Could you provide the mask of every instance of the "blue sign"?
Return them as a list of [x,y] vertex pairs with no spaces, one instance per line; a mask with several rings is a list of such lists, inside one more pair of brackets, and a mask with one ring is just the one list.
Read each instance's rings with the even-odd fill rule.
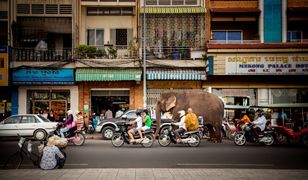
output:
[[7,53],[7,47],[5,46],[0,46],[0,53]]
[[13,71],[13,84],[47,84],[45,85],[52,84],[74,84],[74,69],[35,69],[32,68],[28,69],[18,69]]

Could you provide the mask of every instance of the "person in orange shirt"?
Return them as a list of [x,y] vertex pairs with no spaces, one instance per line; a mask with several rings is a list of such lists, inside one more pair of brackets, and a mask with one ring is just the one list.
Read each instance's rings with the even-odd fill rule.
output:
[[246,112],[242,112],[241,115],[242,116],[240,120],[239,118],[237,121],[238,124],[242,124],[242,123],[246,124],[247,123],[251,123],[251,121],[249,117],[247,116]]

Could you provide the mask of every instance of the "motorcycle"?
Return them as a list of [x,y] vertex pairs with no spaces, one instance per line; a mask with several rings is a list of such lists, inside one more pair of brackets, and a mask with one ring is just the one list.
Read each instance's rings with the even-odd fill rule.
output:
[[115,123],[119,126],[115,129],[115,132],[111,139],[112,145],[115,147],[119,147],[123,146],[124,143],[129,144],[137,145],[138,144],[142,145],[143,147],[147,147],[147,148],[152,146],[154,142],[154,137],[152,129],[145,130],[143,133],[142,131],[144,139],[142,141],[137,138],[140,138],[139,133],[137,133],[133,136],[136,140],[132,143],[131,144],[130,139],[128,134],[128,130],[130,126],[130,124],[125,121],[119,121]]
[[[77,146],[81,146],[83,145],[85,141],[85,137],[83,133],[78,131],[77,130],[77,126],[75,126],[71,128],[66,132],[64,132],[64,139],[65,137],[68,141],[68,142],[72,143]],[[62,123],[58,123],[55,129],[55,130],[50,133],[49,132],[49,136],[56,135],[60,137],[61,137],[60,129],[64,126],[63,125]]]
[[294,132],[293,130],[286,128],[288,127],[282,126],[273,126],[274,132],[275,130],[276,138],[277,143],[282,143],[285,141],[287,141],[288,144],[292,144],[292,145],[300,143],[307,147],[308,147],[308,128],[303,128],[298,131],[299,132]]
[[256,134],[253,129],[253,125],[249,124],[246,124],[241,131],[237,131],[234,137],[234,143],[239,146],[241,146],[245,145],[246,141],[252,142],[255,143],[263,143],[268,146],[273,145],[273,144],[275,141],[275,134],[272,128],[266,128],[260,135],[256,135]]
[[[201,142],[200,133],[199,129],[198,129],[194,131],[190,131],[186,132],[182,135],[181,136],[181,144],[187,144],[191,147],[195,147],[199,146]],[[158,142],[161,146],[165,147],[170,145],[171,142],[175,144],[177,143],[176,138],[174,131],[175,131],[171,124],[171,126],[169,126],[169,128],[167,133],[160,134],[159,139],[158,137]]]

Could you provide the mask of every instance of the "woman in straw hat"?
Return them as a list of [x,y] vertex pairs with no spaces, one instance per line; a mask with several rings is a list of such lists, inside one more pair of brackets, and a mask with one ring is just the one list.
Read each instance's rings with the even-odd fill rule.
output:
[[62,168],[64,164],[64,162],[63,164],[65,158],[57,146],[55,146],[56,140],[56,136],[51,136],[48,140],[47,146],[44,147],[43,153],[40,164],[41,169],[48,170],[53,169],[57,168],[55,167]]

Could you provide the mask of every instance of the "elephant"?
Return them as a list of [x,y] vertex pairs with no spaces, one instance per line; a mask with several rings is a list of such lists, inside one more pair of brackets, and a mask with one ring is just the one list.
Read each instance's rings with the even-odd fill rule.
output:
[[[171,91],[161,94],[160,98],[157,102],[156,109],[156,115],[157,127],[160,127],[161,121],[161,113],[170,113],[174,121],[179,121],[178,111],[183,110],[187,111],[188,108],[192,108],[193,112],[198,116],[203,116],[204,125],[209,125],[213,127],[210,131],[211,137],[216,139],[217,143],[222,141],[221,132],[222,123],[224,115],[224,104],[222,100],[214,94],[200,90],[184,90],[182,91]],[[157,128],[155,134],[155,138],[159,132],[159,128]]]

